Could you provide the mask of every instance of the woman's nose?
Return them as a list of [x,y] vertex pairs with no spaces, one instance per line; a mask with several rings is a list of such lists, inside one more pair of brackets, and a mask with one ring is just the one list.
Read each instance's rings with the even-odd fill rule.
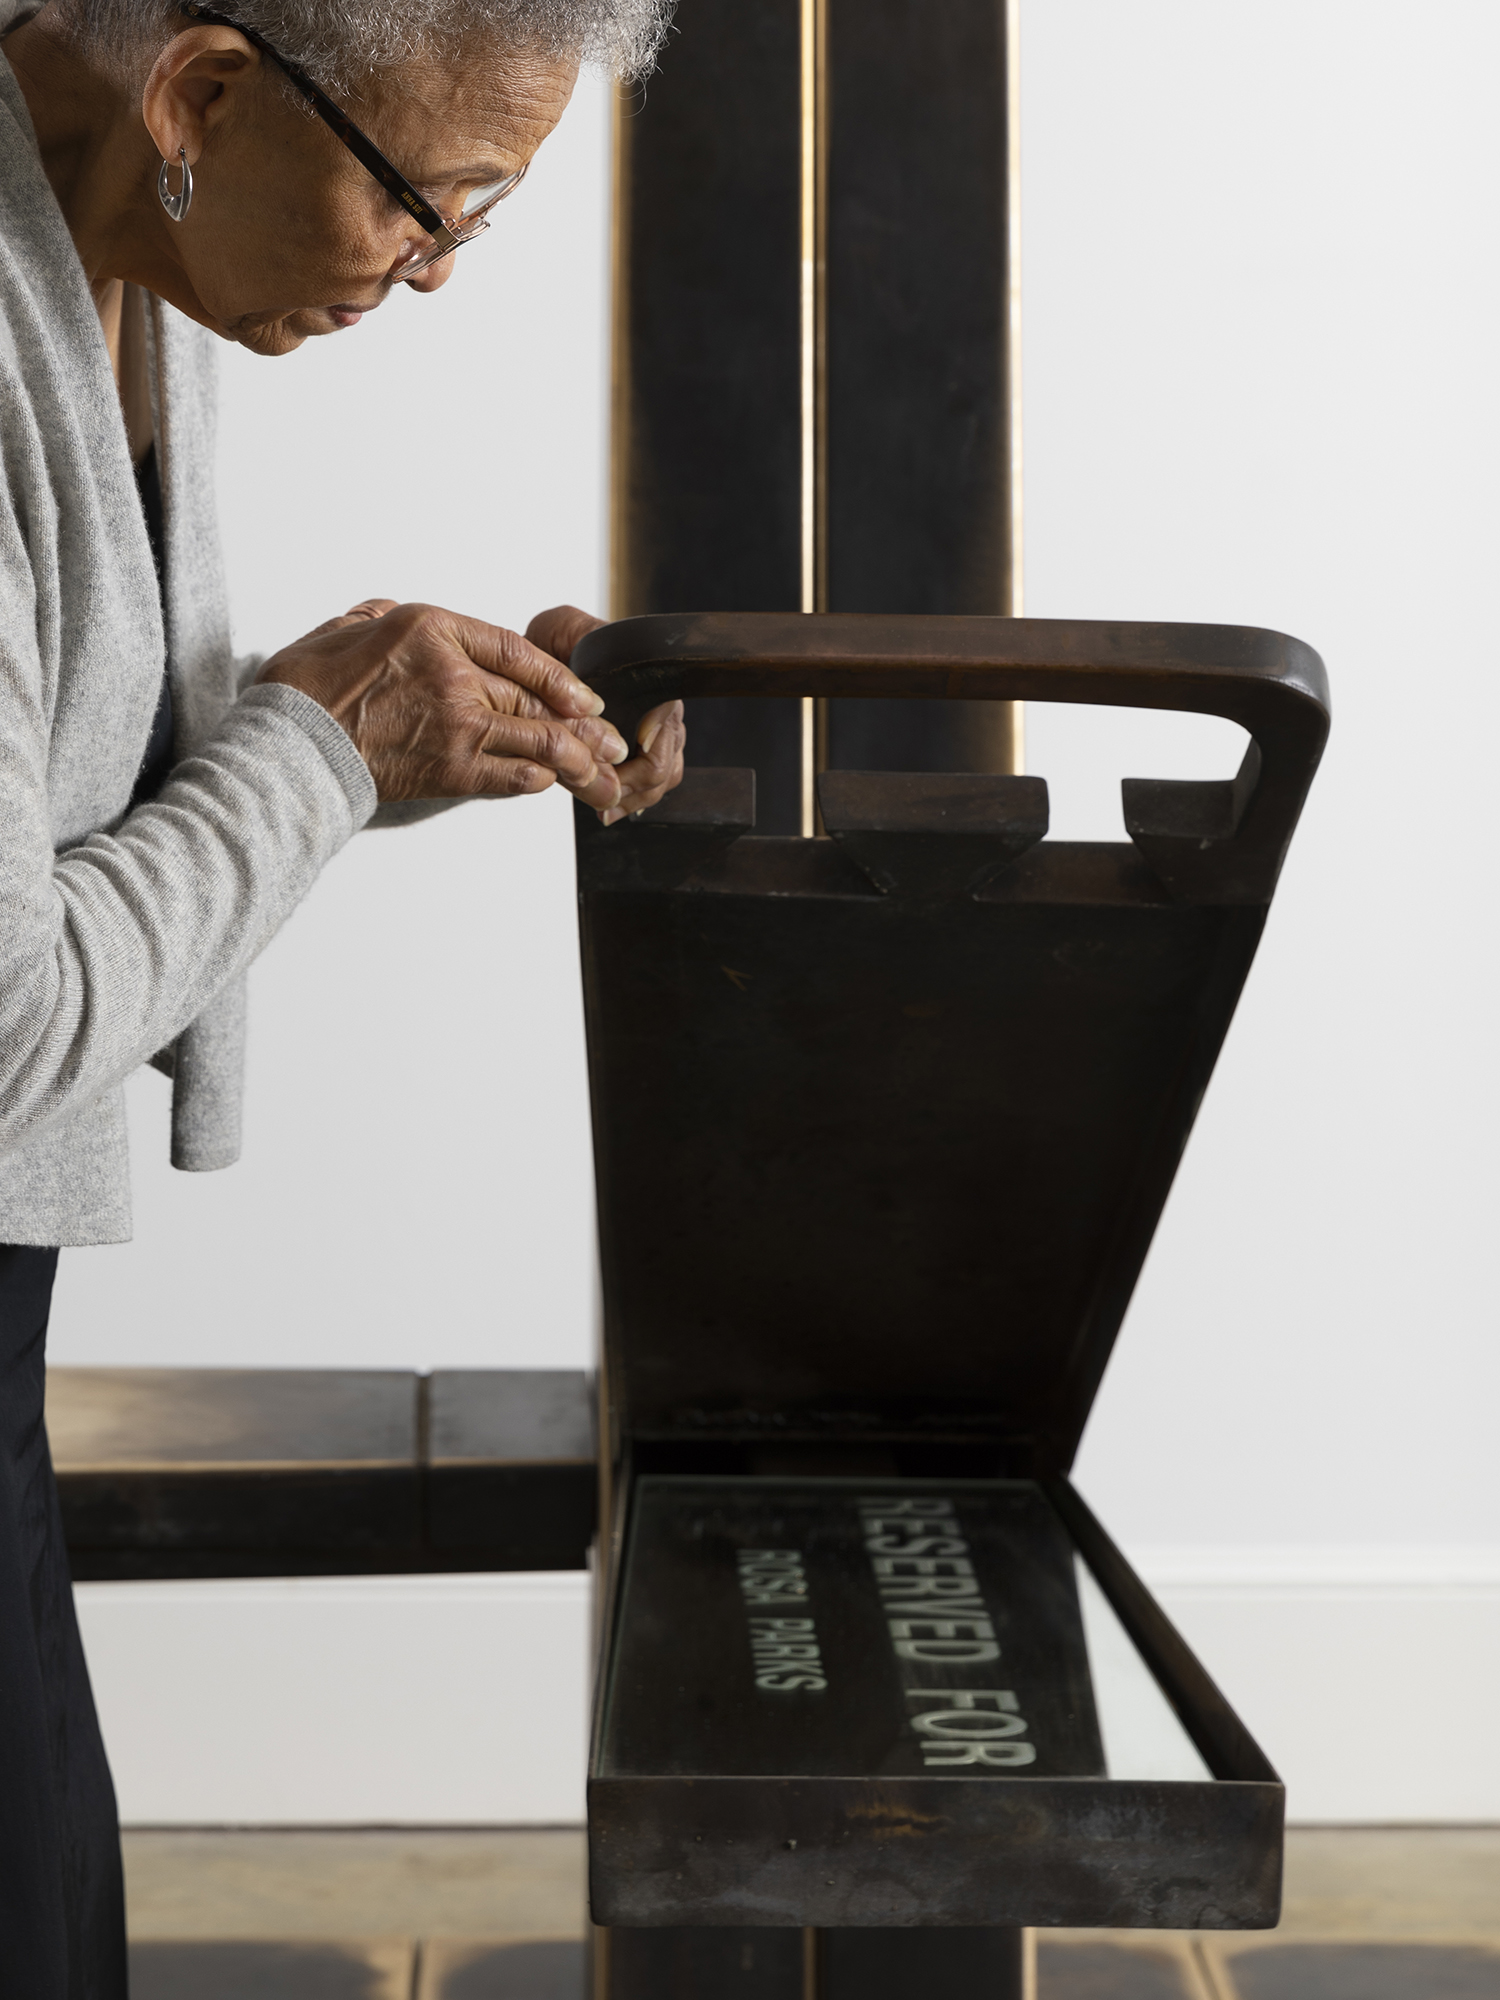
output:
[[455,259],[454,255],[450,254],[420,272],[407,282],[413,290],[426,293],[434,292],[445,284],[452,274]]

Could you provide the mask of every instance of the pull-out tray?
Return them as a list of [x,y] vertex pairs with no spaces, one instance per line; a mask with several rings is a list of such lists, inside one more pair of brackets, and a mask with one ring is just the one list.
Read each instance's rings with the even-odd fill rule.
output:
[[[1269,1766],[1065,1481],[812,1479],[646,1474],[633,1481],[601,1690],[590,1784],[591,1875],[594,1921],[605,1924],[872,1926],[1045,1924],[1255,1928],[1277,1920],[1283,1791]],[[1086,1586],[1124,1628],[1203,1760],[1199,1779],[1110,1775],[1079,1591],[1081,1551]]]

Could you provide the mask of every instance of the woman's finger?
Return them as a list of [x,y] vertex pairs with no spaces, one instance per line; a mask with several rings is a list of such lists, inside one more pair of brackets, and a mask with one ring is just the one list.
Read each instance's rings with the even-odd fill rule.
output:
[[540,612],[528,625],[525,637],[528,641],[565,664],[570,663],[574,649],[583,636],[607,622],[572,605],[562,605]]
[[561,779],[556,771],[528,758],[504,756],[487,752],[474,755],[467,765],[453,767],[453,796],[509,798],[542,792],[557,783],[597,810],[603,810],[608,799],[619,795],[613,772],[597,768],[592,782],[580,785]]
[[509,680],[540,698],[553,713],[570,719],[599,716],[605,703],[558,660],[517,633],[454,614],[430,614],[446,622],[450,636],[482,671]]
[[642,753],[614,771],[620,785],[620,800],[600,815],[606,825],[613,824],[628,813],[645,810],[656,803],[680,782],[683,770],[686,734],[682,702],[676,701],[659,706],[643,717],[637,733]]
[[592,786],[600,770],[588,749],[567,725],[554,718],[545,720],[495,714],[476,708],[469,745],[477,755],[533,761],[570,785]]
[[648,711],[639,724],[637,735],[642,756],[653,762],[663,771],[669,768],[674,757],[680,759],[685,740],[684,706],[681,700],[673,700]]
[[[617,730],[601,716],[568,718],[567,725],[589,749],[596,762],[613,766],[623,764],[630,755],[628,746]],[[555,712],[539,697],[497,676],[487,674],[481,684],[486,698],[498,712],[536,719],[555,719]]]
[[576,719],[568,725],[590,750],[597,762],[613,767],[623,766],[629,758],[629,747],[615,728],[601,717]]

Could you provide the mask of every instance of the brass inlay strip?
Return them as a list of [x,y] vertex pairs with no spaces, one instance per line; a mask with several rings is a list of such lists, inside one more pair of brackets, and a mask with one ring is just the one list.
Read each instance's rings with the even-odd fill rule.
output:
[[614,94],[611,135],[613,159],[610,238],[611,284],[610,306],[611,328],[608,494],[607,525],[608,615],[615,619],[630,615],[638,608],[628,599],[629,567],[627,499],[630,434],[629,381],[629,276],[625,225],[630,192],[631,153],[625,138],[625,120],[639,109],[638,88],[621,84]]
[[819,1983],[819,1934],[816,1928],[803,1928],[802,1977],[802,1989],[801,2000],[820,2000]]
[[58,1478],[86,1476],[189,1475],[220,1475],[365,1472],[372,1471],[416,1471],[419,1465],[415,1456],[399,1458],[314,1458],[292,1459],[260,1458],[180,1459],[118,1458],[94,1461],[58,1459],[54,1468]]
[[1026,1927],[1021,1930],[1021,2000],[1038,2000],[1037,1936],[1034,1928]]
[[[828,151],[828,0],[800,0],[801,51],[800,244],[801,547],[801,610],[806,613],[827,610],[826,242]],[[816,776],[827,764],[827,702],[807,696],[802,701],[801,766],[801,833],[809,838],[820,831],[816,806]]]

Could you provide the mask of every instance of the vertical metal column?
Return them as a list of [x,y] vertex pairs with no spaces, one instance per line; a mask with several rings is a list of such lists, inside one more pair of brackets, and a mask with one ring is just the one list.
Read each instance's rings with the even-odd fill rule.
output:
[[819,1932],[816,1981],[803,2000],[1035,2000],[1034,1992],[1027,1994],[1023,1963],[1025,1934],[1015,1930],[988,1929],[916,1930],[860,1929]]
[[595,1932],[593,1950],[593,2000],[813,2000],[805,1990],[803,1932],[788,1929],[694,1928],[682,1927]]
[[[614,616],[679,609],[1020,612],[1014,0],[682,0],[678,31],[647,88],[623,97],[618,111],[612,536]],[[593,2000],[1028,2000],[1018,1931],[796,1931],[680,1928],[596,1933]],[[696,700],[689,707],[689,762],[757,767],[759,832],[815,832],[812,779],[821,767],[1014,771],[1020,762],[1019,705]]]
[[[801,14],[798,0],[687,0],[657,76],[622,96],[617,116],[616,309],[612,509],[613,615],[688,609],[797,610],[802,602]],[[801,815],[801,709],[792,699],[754,703],[695,701],[689,716],[692,762],[757,766],[760,829],[795,834]]]
[[[1020,608],[1017,93],[1017,0],[827,0],[826,557],[829,610],[1016,615]],[[1019,768],[1019,731],[1013,704],[889,703],[837,704],[830,719],[828,761],[840,768],[1012,770]]]
[[681,1927],[595,1932],[592,2000],[1036,2000],[1030,1933],[1010,1929],[857,1929],[808,1932],[780,1929]]
[[[621,94],[616,125],[615,304],[612,481],[612,614],[695,608],[798,609],[802,582],[801,14],[798,0],[683,0],[679,25],[658,72],[643,89]],[[803,1935],[798,1930],[679,1929],[594,1932],[591,1977],[592,2000],[802,2000]],[[795,834],[801,825],[801,703],[788,699],[754,703],[695,701],[688,716],[694,763],[756,766],[761,829]]]
[[[1013,613],[1019,610],[1014,0],[685,0],[659,75],[621,102],[618,147],[613,611],[801,609]],[[900,704],[835,713],[812,757],[849,768],[1016,769],[1019,727],[1010,707]],[[803,831],[805,714],[796,702],[698,702],[690,713],[690,762],[757,766],[761,832]]]

